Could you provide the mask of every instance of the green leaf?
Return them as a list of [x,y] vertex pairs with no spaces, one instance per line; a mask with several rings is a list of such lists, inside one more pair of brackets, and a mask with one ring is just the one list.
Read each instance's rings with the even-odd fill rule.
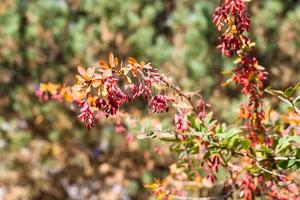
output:
[[293,101],[294,106],[295,105],[299,102],[300,102],[300,96],[297,96]]
[[58,130],[54,130],[50,132],[49,136],[48,136],[51,141],[58,141],[61,135],[59,131]]
[[261,149],[264,153],[269,154],[271,153],[271,150],[269,149],[270,148],[264,145],[261,145]]
[[220,138],[223,139],[229,139],[233,137],[239,133],[241,132],[241,130],[237,128],[234,128],[230,129],[224,133],[220,134]]
[[251,146],[251,141],[249,140],[242,140],[241,145],[242,145],[242,149],[246,150],[250,150],[249,149]]
[[282,169],[288,169],[292,167],[296,164],[298,163],[294,160],[286,160],[284,161],[279,162],[278,167]]
[[281,97],[286,98],[286,97],[285,93],[279,90],[267,89],[266,88],[266,92],[267,92],[272,95],[276,96],[280,96]]
[[256,166],[251,166],[247,168],[246,169],[246,170],[253,174],[259,173],[260,172],[260,168]]
[[137,139],[142,140],[146,139],[147,137],[148,136],[144,135],[141,134],[137,136]]
[[201,137],[205,135],[205,132],[201,132],[197,131],[192,134],[195,136],[200,136]]
[[188,156],[187,152],[185,150],[183,153],[182,151],[179,155],[179,159],[183,159],[183,158]]
[[290,140],[291,140],[297,143],[300,143],[300,136],[296,135],[292,136],[291,135]]
[[239,146],[240,142],[240,138],[235,135],[235,136],[230,138],[230,140],[228,144],[229,149],[236,148]]
[[181,149],[181,145],[179,142],[178,144],[174,144],[170,146],[170,150],[174,152],[178,152],[176,153],[183,151]]
[[204,155],[203,158],[204,160],[208,159],[211,155],[211,151],[207,151]]
[[210,123],[213,116],[213,112],[209,112],[206,116],[204,120],[205,125],[206,124],[209,124]]
[[284,150],[290,146],[290,142],[291,140],[289,136],[281,138],[280,138],[276,147],[276,153],[278,153]]
[[284,94],[288,97],[292,96],[295,91],[295,88],[294,87],[291,87],[287,88],[284,92]]
[[203,126],[201,120],[197,118],[194,120],[194,127],[196,130],[197,131],[202,131]]
[[287,168],[291,168],[292,167],[297,163],[296,160],[289,160],[288,163]]
[[192,128],[196,129],[195,120],[196,117],[192,114],[191,114],[187,116],[187,118],[191,125],[189,126]]
[[294,86],[294,89],[296,90],[300,89],[300,82],[298,83]]

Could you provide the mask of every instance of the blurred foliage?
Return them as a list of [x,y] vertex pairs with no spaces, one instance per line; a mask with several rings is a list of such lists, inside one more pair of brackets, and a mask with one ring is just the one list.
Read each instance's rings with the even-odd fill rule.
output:
[[[140,199],[150,196],[143,188],[143,184],[151,182],[154,177],[160,176],[167,171],[166,167],[172,158],[154,161],[154,153],[149,152],[149,146],[158,144],[134,142],[129,149],[124,139],[126,135],[114,134],[114,124],[103,119],[96,129],[88,133],[74,118],[72,109],[54,103],[42,104],[34,96],[34,91],[38,83],[50,80],[54,82],[74,82],[73,75],[77,65],[91,65],[112,51],[121,58],[132,56],[152,63],[160,69],[171,74],[175,81],[187,91],[200,89],[205,98],[214,103],[214,108],[220,120],[232,122],[235,118],[239,97],[231,85],[220,89],[220,84],[226,81],[226,72],[232,69],[231,61],[221,58],[216,50],[217,33],[212,23],[212,12],[218,2],[209,0],[184,0],[180,1],[164,0],[1,0],[0,5],[0,156],[0,200],[2,193],[11,194],[7,199],[64,199],[68,198],[75,199],[91,198],[98,190],[100,199],[114,191],[124,199]],[[257,45],[257,55],[270,74],[271,79],[268,84],[280,89],[293,85],[299,79],[300,67],[300,29],[297,25],[300,21],[300,2],[293,0],[274,0],[270,1],[254,1],[251,5],[254,39]],[[134,116],[147,115],[134,108],[129,109]],[[144,107],[143,103],[138,102],[137,107]],[[155,124],[155,120],[146,123]],[[141,121],[137,126],[144,126]]]

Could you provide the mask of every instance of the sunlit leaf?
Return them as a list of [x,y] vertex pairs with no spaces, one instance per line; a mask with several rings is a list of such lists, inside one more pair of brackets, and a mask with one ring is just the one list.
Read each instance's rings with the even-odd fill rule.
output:
[[94,88],[98,87],[104,82],[102,80],[98,79],[97,80],[93,80],[92,85]]
[[131,65],[133,66],[137,64],[137,62],[134,58],[130,57],[129,57],[127,62]]
[[132,80],[127,76],[125,76],[125,81],[130,84],[132,83]]
[[101,68],[104,69],[109,69],[110,68],[108,64],[107,65],[106,61],[102,60],[98,60],[100,61],[98,62]]
[[291,95],[295,92],[295,88],[294,87],[291,87],[287,88],[284,92],[284,94],[288,97],[293,96]]
[[104,71],[103,74],[103,78],[105,79],[112,76],[112,70],[110,69],[108,69]]
[[113,53],[110,53],[109,56],[109,65],[113,67],[115,67],[115,61]]
[[87,73],[85,69],[81,66],[78,66],[77,68],[80,75],[85,76],[87,75]]
[[95,67],[89,67],[87,70],[87,76],[92,77],[94,75],[95,71]]

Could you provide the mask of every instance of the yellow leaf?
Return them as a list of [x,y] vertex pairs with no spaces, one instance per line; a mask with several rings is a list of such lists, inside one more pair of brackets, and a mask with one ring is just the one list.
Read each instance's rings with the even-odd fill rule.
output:
[[100,74],[94,74],[94,79],[102,79],[102,75]]
[[82,66],[78,66],[77,68],[80,75],[85,76],[87,75],[86,71]]
[[239,56],[238,58],[234,60],[234,64],[237,64],[241,62],[242,60],[241,56],[240,58]]
[[130,70],[128,67],[123,67],[122,70],[124,75],[127,75]]
[[58,90],[60,86],[61,85],[57,85],[55,84],[49,83],[48,86],[48,90],[52,95],[57,94]]
[[118,66],[118,62],[119,64],[118,59],[118,58],[114,58],[114,66]]
[[127,76],[125,76],[125,81],[130,84],[132,83],[131,79]]
[[82,77],[84,78],[83,79],[86,81],[88,81],[92,80],[92,77],[91,77],[87,75],[86,75]]
[[77,75],[76,74],[75,78],[78,83],[83,83],[85,81],[81,76]]
[[263,66],[256,64],[255,67],[260,70],[265,70],[265,68]]
[[107,96],[108,93],[105,87],[101,87],[101,95],[103,96]]
[[44,83],[41,83],[40,86],[40,91],[43,92],[47,92],[48,90],[48,86],[47,88],[48,84]]
[[87,70],[87,76],[92,77],[94,75],[95,71],[95,67],[89,67]]
[[91,91],[91,87],[89,86],[85,86],[87,87],[84,87],[85,92],[89,93]]
[[52,155],[58,159],[61,157],[62,153],[62,148],[56,143],[55,142],[52,146],[51,151],[52,149]]
[[80,100],[82,100],[86,98],[86,92],[78,91],[76,93],[76,98]]
[[114,57],[113,53],[110,53],[109,56],[109,65],[113,67],[115,67]]
[[112,70],[108,69],[104,71],[103,74],[103,78],[105,79],[112,76]]
[[103,81],[100,79],[96,79],[98,80],[93,80],[92,82],[92,86],[95,88],[99,87],[102,83]]
[[230,78],[228,79],[220,85],[223,87],[226,87],[227,86],[233,82],[233,80],[234,79]]
[[255,46],[257,44],[254,42],[252,42],[248,45],[251,47]]
[[72,90],[76,91],[80,91],[82,87],[82,86],[77,84],[73,86],[72,85]]
[[64,96],[63,96],[65,101],[71,103],[73,100],[73,98],[71,94],[69,93],[65,93]]
[[91,105],[94,105],[96,100],[96,97],[92,96],[89,96],[87,101],[89,101],[87,102]]

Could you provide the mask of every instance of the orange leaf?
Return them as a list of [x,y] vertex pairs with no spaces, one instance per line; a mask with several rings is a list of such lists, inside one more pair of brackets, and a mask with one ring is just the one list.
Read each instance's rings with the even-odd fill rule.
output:
[[63,96],[66,102],[67,102],[71,103],[73,100],[73,98],[71,94],[69,93],[65,93]]
[[98,62],[101,68],[105,69],[109,69],[110,68],[104,60],[99,60],[99,62]]
[[94,75],[95,71],[95,67],[89,67],[87,70],[87,76],[92,77]]
[[137,64],[137,62],[134,58],[130,57],[129,57],[127,62],[131,65],[133,66]]
[[109,56],[109,64],[111,67],[115,67],[114,57],[113,53],[110,53]]

